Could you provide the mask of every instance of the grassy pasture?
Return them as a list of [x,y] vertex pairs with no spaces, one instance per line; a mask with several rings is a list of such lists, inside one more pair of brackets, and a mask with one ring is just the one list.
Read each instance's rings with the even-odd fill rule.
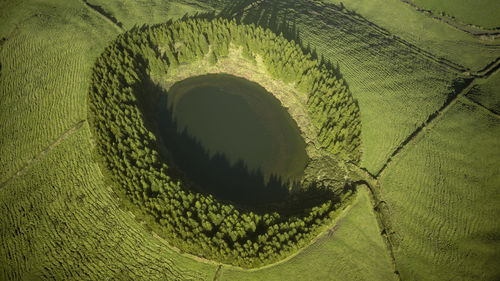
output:
[[247,11],[244,22],[257,22],[263,25],[274,25],[289,21],[295,24],[305,45],[309,44],[317,49],[318,54],[324,56],[340,69],[360,107],[362,124],[362,165],[375,175],[392,153],[410,134],[445,102],[449,94],[454,91],[450,87],[456,75],[440,65],[423,57],[417,50],[391,38],[366,21],[343,14],[333,5],[324,5],[306,1],[296,1],[283,3],[265,2]]
[[430,10],[437,14],[443,12],[447,15],[452,16],[461,21],[470,24],[472,24],[486,28],[495,28],[500,27],[500,6],[497,0],[477,0],[473,1],[467,0],[438,0],[440,1],[432,0],[412,0],[416,5],[427,10]]
[[267,280],[271,281],[292,280],[368,280],[372,281],[379,280],[387,281],[396,279],[393,273],[393,266],[381,236],[373,210],[369,192],[366,187],[361,187],[358,192],[357,199],[336,228],[333,233],[327,233],[314,244],[285,263],[252,272],[245,272],[234,269],[223,267],[219,280],[239,280],[243,281],[250,280]]
[[[1,73],[0,78],[0,183],[3,183],[24,166],[28,165],[21,176],[15,177],[0,189],[0,211],[1,217],[0,238],[0,280],[32,280],[43,279],[68,280],[104,280],[108,278],[122,280],[159,280],[172,279],[211,280],[216,268],[179,255],[163,245],[134,220],[131,215],[120,210],[110,190],[104,186],[96,166],[90,156],[90,136],[86,123],[81,127],[73,127],[86,117],[86,103],[90,70],[96,57],[116,34],[114,27],[91,12],[80,1],[1,2],[1,36],[6,38],[0,50]],[[57,140],[72,127],[79,129],[67,135],[67,140]],[[39,154],[56,141],[59,145],[41,154]]]
[[133,1],[132,0],[120,1],[90,0],[86,2],[100,7],[105,11],[115,17],[118,22],[122,24],[124,29],[130,29],[135,25],[163,23],[169,19],[175,19],[180,18],[186,14],[194,14],[198,12],[206,12],[214,10],[208,5],[195,0],[179,1],[169,1],[155,0],[151,1],[147,0]]
[[[419,47],[432,53],[438,57],[442,57],[450,60],[472,70],[479,70],[492,61],[500,55],[500,38],[493,41],[483,41],[440,21],[433,19],[422,13],[417,11],[409,5],[398,0],[324,0],[324,2],[337,4],[338,5],[342,2],[348,10],[352,10],[361,15],[371,22],[384,28],[392,34],[401,38]],[[455,5],[456,1],[445,1]],[[476,1],[471,1],[471,3],[476,3]]]
[[[217,268],[197,263],[173,252],[153,238],[127,213],[121,211],[105,186],[89,154],[89,133],[86,123],[80,128],[0,190],[0,280],[35,280],[39,278],[62,280],[143,280],[172,279],[213,280]],[[499,258],[498,158],[499,121],[497,117],[463,99],[415,144],[405,149],[389,165],[382,178],[382,191],[391,211],[395,230],[400,242],[396,252],[397,266],[403,280],[498,280],[500,274],[495,263]],[[70,128],[86,117],[87,78],[95,58],[116,34],[116,29],[86,8],[81,1],[20,1],[0,1],[0,38],[7,38],[0,48],[0,185]],[[278,10],[295,18],[303,39],[340,67],[361,107],[363,121],[364,155],[363,165],[375,174],[393,149],[429,114],[443,103],[455,74],[424,58],[411,48],[391,40],[365,21],[337,13],[316,3],[303,2],[289,3],[283,10],[277,1],[266,1],[248,11],[256,16],[277,20]],[[304,280],[350,280],[391,280],[393,269],[374,218],[368,196],[361,191],[359,201],[333,235],[281,265],[249,273],[223,267],[219,280],[271,280],[294,279],[299,271]],[[353,9],[369,20],[417,46],[473,69],[480,69],[499,55],[498,42],[481,42],[414,11],[398,0],[384,1],[378,0],[364,1],[342,0],[348,9]],[[159,22],[181,16],[186,11],[205,10],[204,4],[169,2],[169,8],[151,5],[160,1],[88,1],[109,11],[128,28],[135,24]],[[472,92],[467,96],[494,111],[499,89],[498,74],[479,84],[479,92]]]
[[[2,32],[8,36],[0,51],[1,74],[0,79],[0,148],[0,183],[4,182],[64,132],[86,117],[85,104],[88,84],[87,83],[91,65],[106,43],[106,39],[114,36],[112,28],[92,14],[75,0],[63,2],[52,7],[57,1],[38,2],[23,6],[28,10],[13,13],[20,16],[17,21],[11,20],[13,30]],[[16,10],[18,6],[7,6],[7,10]]]
[[477,86],[472,89],[468,94],[467,97],[491,110],[495,113],[500,114],[500,71],[493,74],[487,79],[483,79],[479,81]]
[[500,224],[498,217],[500,210],[499,199],[500,171],[498,166],[500,137],[500,126],[499,117],[488,112],[470,102],[466,98],[462,98],[432,127],[427,129],[414,145],[407,148],[388,166],[381,179],[382,193],[391,213],[396,238],[399,242],[395,254],[402,280],[498,280],[500,273],[497,263],[500,257],[500,244],[498,238],[500,234]]
[[90,154],[90,133],[87,122],[81,128],[64,140],[42,159],[28,169],[24,175],[16,178],[0,191],[0,215],[2,219],[0,225],[0,263],[3,267],[0,271],[0,280],[186,280],[211,280],[215,274],[216,266],[201,263],[172,251],[149,233],[133,218],[131,214],[120,209],[109,188],[104,185],[97,167]]

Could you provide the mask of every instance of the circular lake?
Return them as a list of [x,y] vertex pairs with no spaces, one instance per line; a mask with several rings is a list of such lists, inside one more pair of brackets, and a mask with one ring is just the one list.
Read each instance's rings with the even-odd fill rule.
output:
[[258,84],[245,79],[225,74],[212,74],[189,78],[173,85],[170,89],[167,96],[168,101],[162,102],[159,120],[164,142],[176,165],[198,186],[204,191],[224,200],[250,205],[278,201],[287,195],[290,183],[301,178],[308,158],[305,149],[305,144],[296,123],[277,99]]

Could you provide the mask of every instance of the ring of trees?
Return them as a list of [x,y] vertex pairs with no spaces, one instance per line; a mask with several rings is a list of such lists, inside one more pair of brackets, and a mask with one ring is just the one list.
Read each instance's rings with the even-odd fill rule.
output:
[[[166,24],[135,28],[121,35],[106,48],[93,67],[89,92],[88,110],[95,149],[95,155],[108,183],[113,186],[117,194],[128,199],[120,201],[156,232],[174,246],[184,251],[216,261],[244,267],[255,267],[274,262],[287,256],[305,245],[321,231],[321,226],[333,220],[352,196],[348,192],[337,198],[323,198],[318,205],[290,214],[275,212],[261,213],[242,210],[230,204],[220,202],[212,196],[195,192],[173,170],[159,152],[159,141],[143,116],[144,110],[148,110],[148,94],[144,89],[151,80],[151,73],[168,72],[186,64],[194,63],[203,58],[214,64],[229,54],[230,48],[242,48],[244,57],[250,61],[259,57],[264,63],[271,78],[294,85],[296,90],[309,94],[305,107],[319,133],[316,138],[324,150],[355,162],[359,160],[360,132],[359,109],[342,79],[337,79],[333,72],[306,53],[295,43],[264,29],[250,25],[242,25],[223,19],[189,19]],[[300,196],[318,196],[305,190]]]

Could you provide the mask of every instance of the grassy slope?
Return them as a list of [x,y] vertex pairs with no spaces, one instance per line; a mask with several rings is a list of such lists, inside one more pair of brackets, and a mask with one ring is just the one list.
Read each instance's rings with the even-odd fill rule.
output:
[[[85,117],[85,112],[86,78],[92,62],[102,46],[106,45],[100,38],[112,39],[114,32],[113,28],[93,14],[86,11],[83,5],[79,5],[76,1],[50,1],[45,0],[32,3],[28,1],[4,2],[0,4],[0,36],[3,37],[11,34],[0,52],[0,62],[2,66],[2,73],[0,77],[0,121],[0,129],[1,133],[0,142],[2,148],[0,152],[0,183],[18,169],[64,131],[80,120]],[[105,215],[111,216],[107,223],[99,224],[101,220],[91,220],[88,226],[84,228],[79,227],[76,222],[66,218],[60,214],[65,212],[70,214],[79,208],[75,199],[68,199],[68,211],[63,207],[54,208],[57,203],[49,206],[40,206],[38,196],[45,196],[51,192],[57,192],[64,195],[68,188],[61,187],[66,183],[76,183],[77,190],[84,189],[82,193],[93,200],[83,199],[84,210],[93,210],[94,206],[99,206],[102,202],[100,197],[106,198],[106,193],[100,184],[87,186],[87,181],[98,182],[100,179],[94,179],[96,170],[89,165],[93,165],[87,159],[77,164],[66,161],[59,161],[62,159],[79,158],[81,153],[85,154],[88,148],[76,151],[68,148],[79,147],[75,140],[69,140],[68,144],[63,143],[57,155],[52,155],[55,151],[48,154],[46,159],[38,163],[33,168],[29,169],[23,177],[10,182],[8,186],[0,190],[0,198],[2,209],[1,216],[10,220],[2,219],[2,229],[8,231],[0,232],[2,236],[0,247],[0,252],[2,265],[7,257],[6,253],[16,252],[15,258],[9,260],[15,271],[19,268],[26,268],[26,262],[31,266],[38,263],[48,266],[50,272],[58,272],[65,274],[73,270],[75,266],[70,264],[79,258],[78,254],[66,253],[68,243],[74,240],[81,244],[77,245],[85,262],[81,263],[82,268],[76,270],[76,274],[83,274],[84,271],[93,272],[89,279],[105,276],[119,275],[121,270],[128,274],[125,261],[134,262],[141,254],[148,261],[146,266],[143,260],[141,265],[149,268],[156,259],[149,256],[150,251],[143,248],[133,250],[124,245],[116,251],[108,246],[103,248],[116,255],[115,263],[109,264],[105,260],[104,252],[95,243],[108,235],[111,221],[117,220],[124,225],[124,229],[128,228],[123,234],[130,235],[131,228],[135,233],[143,233],[128,239],[129,245],[136,246],[130,242],[139,237],[148,241],[148,247],[156,248],[157,242],[151,239],[128,215],[122,214],[115,208],[116,212]],[[325,24],[322,19],[319,26],[325,26],[317,32],[307,27],[307,19],[312,14],[305,13],[302,19],[303,37],[314,44],[316,39],[324,45],[317,48],[335,62],[339,61],[342,71],[350,83],[357,78],[361,91],[355,91],[352,84],[351,88],[360,101],[363,115],[372,117],[373,121],[366,116],[364,122],[364,131],[372,129],[372,152],[365,148],[365,158],[370,153],[383,156],[370,156],[371,160],[365,160],[365,166],[371,166],[376,167],[383,159],[388,150],[383,153],[376,152],[377,146],[377,141],[384,142],[384,130],[389,130],[388,136],[392,136],[389,142],[392,146],[398,144],[393,139],[401,139],[405,137],[398,136],[400,129],[392,130],[389,126],[377,128],[383,121],[392,120],[396,122],[393,126],[407,130],[411,127],[412,122],[418,123],[426,115],[416,111],[418,121],[414,121],[414,117],[405,117],[405,111],[397,112],[387,111],[395,104],[402,108],[409,105],[404,101],[413,96],[414,104],[409,106],[417,111],[417,106],[422,105],[434,108],[443,98],[442,92],[450,81],[450,74],[439,74],[447,78],[435,78],[423,70],[417,72],[409,62],[415,61],[419,68],[428,68],[430,73],[439,72],[434,64],[423,60],[410,52],[398,52],[399,47],[388,47],[383,39],[365,43],[355,38],[373,37],[380,38],[370,32],[365,33],[356,29],[356,25],[343,25],[337,26],[332,22]],[[70,236],[54,238],[52,243],[46,236],[55,236],[50,232],[53,226],[42,226],[46,222],[50,222],[52,217],[62,220],[73,228],[83,231],[89,227],[91,237],[88,241],[95,249],[86,249],[79,240],[74,238],[76,234],[65,234]],[[401,246],[400,254],[404,274],[412,274],[416,270],[420,270],[416,276],[425,276],[430,272],[435,273],[436,266],[432,265],[433,260],[428,255],[420,253],[422,263],[414,263],[412,258],[403,254],[411,253],[412,247],[405,250]],[[471,253],[479,262],[492,253],[481,247],[485,245],[476,240],[471,243],[464,242],[459,246],[468,245],[469,249],[476,248]],[[410,32],[407,38],[411,41],[417,40],[422,47],[429,37],[434,45],[440,45],[441,37],[450,39],[448,33],[436,35],[431,32],[421,35],[426,40],[419,41],[416,34]],[[394,71],[401,67],[392,65],[394,61],[404,61],[405,55],[409,73],[421,73],[414,78],[404,78],[404,74],[391,79],[392,75],[399,75]],[[445,252],[441,253],[441,248],[434,249],[433,246],[426,245],[419,237],[415,237],[403,225],[396,225],[399,229],[406,232],[407,237],[411,237],[421,242],[429,253],[435,253],[437,257],[448,258]],[[41,210],[37,218],[29,218],[29,222],[24,221],[23,215],[13,215],[16,210],[25,214],[31,214],[31,212],[19,211],[18,206],[28,209],[32,206]],[[448,263],[446,270],[456,269],[462,265],[471,265],[472,259],[456,259],[452,251],[451,259],[458,261],[456,268],[450,268]],[[138,19],[125,20],[115,15],[126,27],[149,18],[145,15]],[[487,207],[474,197],[472,202],[467,202],[474,213],[477,205],[481,211]],[[348,36],[352,31],[356,36],[347,37],[349,44],[332,41],[335,36]],[[464,43],[463,47],[466,60],[471,60],[469,51],[474,44]],[[408,166],[414,164],[409,157],[417,159],[421,156],[417,151],[409,156],[404,156]],[[439,54],[446,53],[446,48],[456,43],[445,41],[446,45],[435,50]],[[39,258],[29,252],[34,250],[38,252],[47,253],[47,258]],[[32,14],[42,12],[51,16],[28,19]],[[50,41],[63,47],[55,51],[43,46],[50,46]],[[200,277],[210,277],[211,270],[200,269]],[[460,145],[455,151],[461,151],[473,145],[468,142]],[[483,51],[477,53],[478,62],[489,61],[484,56]],[[384,81],[384,77],[388,79],[382,88],[369,88],[377,86],[375,81]],[[398,25],[412,29],[412,25],[406,26],[394,20],[398,17],[387,17]],[[458,48],[451,46],[450,51],[451,57],[458,54]],[[83,133],[75,136],[79,141],[89,137]],[[133,13],[123,14],[128,16],[134,14],[148,15],[148,12],[141,13],[132,9]],[[150,22],[163,21],[161,13]],[[322,11],[314,11],[315,20],[321,17]],[[51,70],[62,68],[58,74],[51,76]],[[437,179],[446,183],[449,179],[443,175]],[[484,224],[475,223],[470,228],[484,227]],[[2,268],[3,277],[12,271]],[[467,118],[485,118],[480,112],[479,116],[467,116]],[[18,225],[24,234],[18,234],[15,229]],[[368,96],[363,106],[361,95]],[[476,121],[479,133],[483,125]],[[441,189],[441,193],[450,195],[447,189]],[[16,82],[17,77],[23,77],[24,82]],[[60,19],[61,11],[69,15]],[[179,267],[186,268],[181,264],[190,263],[186,261],[181,261]],[[403,97],[397,98],[396,93],[404,93]],[[397,184],[388,184],[388,187],[397,188]],[[408,178],[409,174],[403,174],[400,179]],[[448,158],[450,153],[446,153],[440,158]],[[406,223],[412,223],[415,217],[411,217]],[[456,136],[452,134],[449,141],[454,141]],[[362,258],[351,261],[356,265]],[[367,86],[362,85],[363,77],[367,82]],[[105,199],[110,204],[114,206],[113,200]],[[398,219],[403,218],[404,212],[395,218]],[[14,29],[17,22],[21,23],[18,29]],[[416,230],[424,231],[426,229],[419,226]],[[431,185],[428,179],[422,185]],[[382,268],[381,278],[385,278],[383,272],[386,268]],[[32,194],[37,187],[41,192]],[[83,219],[85,214],[74,215]],[[381,9],[386,9],[385,5],[377,5]],[[11,52],[19,54],[9,58]],[[426,169],[422,165],[416,167],[421,170]],[[392,172],[390,168],[386,175],[399,172]],[[351,42],[358,42],[358,44],[351,47]],[[76,81],[76,86],[67,81]],[[379,136],[375,129],[382,130]],[[26,185],[30,188],[30,192],[26,192]],[[8,201],[9,210],[4,209]],[[482,250],[486,256],[478,255]],[[473,188],[479,184],[470,183]],[[377,56],[376,60],[366,59]],[[40,229],[39,233],[30,228]],[[407,87],[404,91],[397,87]],[[485,234],[485,240],[487,242],[489,236]],[[162,247],[165,253],[172,254]],[[174,266],[167,268],[175,271]],[[385,102],[388,106],[379,106]],[[498,126],[489,124],[498,130]],[[448,224],[447,220],[443,222],[444,226]],[[166,260],[158,262],[168,264]],[[459,41],[458,45],[468,40]],[[31,60],[26,55],[37,59]],[[54,116],[46,115],[48,111]],[[431,237],[435,234],[425,233]],[[197,264],[188,266],[196,268]],[[376,239],[380,236],[369,236]],[[103,258],[102,264],[97,261]],[[101,227],[99,231],[94,225]],[[449,244],[449,248],[457,244]],[[421,149],[418,144],[415,149]],[[176,277],[174,272],[170,277]],[[480,196],[474,192],[473,196]],[[428,152],[429,158],[433,155]],[[58,199],[54,202],[63,202]],[[22,260],[24,255],[27,260]],[[309,23],[317,21],[309,20]],[[480,50],[485,48],[478,46]],[[455,133],[451,129],[450,134]],[[345,222],[339,231],[345,226]],[[159,249],[154,253],[160,253]],[[342,47],[338,50],[332,49]],[[422,87],[421,83],[427,85]],[[481,150],[485,148],[474,148]],[[386,93],[393,93],[391,96]],[[403,119],[402,124],[399,118]],[[494,56],[494,52],[489,55]],[[430,97],[425,96],[430,93]],[[433,171],[428,171],[432,175]],[[97,195],[87,195],[93,193]],[[14,201],[18,201],[15,206]],[[498,213],[498,209],[493,210]],[[274,272],[273,274],[282,274]]]
[[381,179],[382,191],[390,210],[396,236],[401,242],[396,254],[397,266],[403,280],[498,280],[500,273],[497,262],[500,258],[500,223],[498,219],[500,194],[500,170],[498,164],[500,157],[500,125],[499,118],[463,98],[452,108],[412,146],[408,147],[391,163]]
[[275,25],[287,20],[294,21],[304,43],[316,47],[317,51],[339,67],[355,98],[359,101],[362,123],[362,165],[375,175],[395,149],[423,122],[444,103],[450,90],[448,87],[456,76],[436,63],[424,58],[412,48],[385,35],[365,20],[353,18],[338,11],[334,5],[320,5],[307,1],[298,1],[281,5],[276,2],[265,2],[248,12],[244,22],[258,22],[265,25]]
[[[15,21],[8,17],[2,19],[11,30],[1,32],[9,35],[0,52],[1,73],[0,80],[0,146],[0,184],[6,180],[65,131],[86,117],[85,102],[91,65],[106,43],[106,38],[112,38],[114,34],[111,27],[92,14],[75,0],[59,2],[49,0],[32,3],[24,3],[20,6],[6,5],[7,13],[12,9],[13,15],[20,16]],[[18,23],[16,28],[14,22]]]
[[355,11],[374,23],[386,29],[393,34],[400,37],[421,48],[431,52],[438,56],[446,58],[456,63],[460,64],[473,70],[479,70],[495,59],[500,56],[500,47],[498,44],[500,40],[492,41],[481,41],[467,34],[437,20],[431,18],[415,10],[415,9],[399,0],[322,0],[331,3],[339,4],[341,1],[347,9]]
[[88,0],[89,3],[100,6],[108,13],[112,14],[119,22],[123,24],[123,28],[128,29],[132,28],[134,25],[163,23],[164,22],[171,18],[175,19],[183,16],[186,14],[194,14],[198,12],[205,12],[213,10],[206,5],[202,4],[195,0],[174,1],[152,0],[131,1],[133,0],[120,1]]
[[395,276],[392,271],[393,267],[382,240],[370,200],[368,188],[361,188],[352,208],[331,237],[327,234],[317,242],[285,263],[268,268],[252,272],[244,272],[237,270],[223,268],[220,280],[274,280],[278,281],[285,280],[382,280],[395,280]]
[[448,15],[453,16],[459,20],[466,23],[484,27],[487,28],[493,28],[500,27],[500,6],[498,0],[476,0],[474,1],[466,0],[412,0],[416,5],[427,10],[430,10],[437,14],[444,12]]
[[8,37],[11,32],[15,29],[16,25],[25,20],[29,19],[34,13],[34,9],[24,8],[20,8],[28,1],[24,0],[20,0],[18,1],[0,1],[0,38]]
[[[108,278],[153,280],[159,278],[176,279],[212,279],[215,268],[194,262],[172,252],[160,245],[127,214],[118,209],[108,190],[104,188],[95,166],[90,159],[88,142],[87,124],[52,150],[43,158],[28,168],[23,176],[17,177],[0,190],[1,214],[2,219],[1,259],[3,265],[1,279],[30,279],[40,277],[48,277],[58,279],[87,279],[91,280]],[[12,106],[16,89],[23,89],[28,94],[37,92],[36,87],[24,89],[22,84],[10,85],[19,77],[36,82],[44,91],[23,102],[22,117],[12,118],[16,111],[5,110],[1,120],[9,121],[2,131],[7,132],[9,128],[35,128],[32,136],[23,130],[14,130],[8,135],[3,135],[2,142],[12,143],[13,150],[2,149],[2,153],[12,155],[2,163],[14,172],[26,162],[22,156],[29,160],[75,123],[85,118],[86,77],[94,58],[102,46],[94,46],[104,43],[83,33],[86,40],[74,36],[73,24],[60,25],[58,14],[59,3],[53,2],[56,7],[51,18],[44,22],[35,22],[34,26],[21,26],[5,46],[2,53],[11,58],[12,67],[3,59],[3,73],[9,73],[2,77],[2,106]],[[106,29],[105,38],[112,38],[113,30],[108,24],[75,3],[65,7],[74,13],[71,17],[83,29],[98,33]],[[76,49],[69,55],[71,59],[63,57],[64,52],[54,52],[36,56],[40,62],[36,64],[19,56],[25,52],[34,53],[24,45],[30,44],[48,52],[52,50],[44,39],[57,34],[58,50],[73,50],[72,45],[84,44],[85,50],[91,50],[90,54]],[[374,257],[382,257],[377,271],[383,279],[390,274],[390,265],[380,236],[376,235],[367,247],[372,247]],[[372,214],[366,219],[372,223],[364,231],[379,233]],[[79,13],[86,15],[86,21],[91,20],[103,26],[88,26],[86,22],[79,22]],[[60,69],[58,74],[71,73],[77,77],[51,76],[49,69]],[[18,32],[25,32],[33,36],[32,40],[39,40],[36,44],[29,40],[27,35],[15,41]],[[81,70],[72,64],[65,65],[60,62],[83,60]],[[25,138],[25,148],[17,153],[14,146]],[[79,81],[83,84],[80,89],[69,89],[63,88]],[[50,95],[46,92],[49,87],[53,91],[61,91],[60,96]],[[39,128],[47,128],[45,141]],[[25,69],[27,74],[21,75],[14,69]],[[38,119],[40,115],[47,115],[46,119]],[[42,6],[33,10],[44,11]],[[345,261],[355,264],[357,260]],[[52,85],[54,80],[62,82]],[[35,26],[39,26],[38,30],[32,31]],[[365,200],[365,209],[369,202]],[[7,160],[15,161],[9,164]]]
[[[199,263],[171,251],[148,233],[128,214],[119,209],[109,190],[103,186],[97,168],[90,157],[89,134],[86,124],[28,168],[22,176],[16,177],[0,190],[0,215],[1,219],[0,236],[0,280],[30,280],[43,276],[58,280],[103,280],[107,278],[139,280],[178,279],[209,280],[213,278],[215,267]],[[87,80],[94,60],[110,39],[116,35],[113,27],[90,11],[79,1],[50,1],[11,3],[2,3],[1,32],[7,39],[0,52],[1,73],[0,84],[0,182],[3,182],[62,135],[68,129],[86,117]]]
[[466,96],[500,115],[500,71],[498,71],[491,75],[488,79],[480,80],[477,86]]
[[43,158],[28,169],[26,174],[17,178],[0,190],[0,214],[2,218],[0,229],[0,263],[4,269],[0,273],[0,280],[31,280],[35,278],[63,280],[106,280],[110,278],[114,280],[211,280],[217,267],[197,262],[174,252],[162,244],[134,220],[131,214],[120,210],[109,189],[104,186],[96,165],[91,158],[88,125],[84,125],[55,147]]

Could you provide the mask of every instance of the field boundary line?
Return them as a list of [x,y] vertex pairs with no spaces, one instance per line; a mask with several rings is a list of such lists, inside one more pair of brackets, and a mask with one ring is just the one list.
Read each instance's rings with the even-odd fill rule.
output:
[[500,64],[500,57],[497,58],[487,65],[482,69],[471,73],[470,75],[476,78],[487,78],[498,71]]
[[376,180],[375,183],[372,187],[368,184],[367,184],[370,191],[370,200],[373,204],[373,208],[379,229],[380,235],[385,243],[386,249],[389,253],[390,258],[393,265],[394,273],[397,277],[397,281],[402,281],[402,279],[397,266],[396,258],[394,252],[394,248],[395,246],[391,237],[395,237],[395,233],[392,227],[390,219],[388,215],[385,215],[382,210],[383,206],[388,213],[389,209],[385,201],[382,199],[380,183]]
[[100,8],[100,6],[97,6],[89,3],[87,0],[80,0],[81,3],[89,10],[95,14],[102,18],[107,22],[111,24],[119,33],[121,33],[125,30],[122,27],[122,23],[117,20],[118,19],[113,20],[108,16],[103,13],[104,12],[99,11],[98,7]]
[[215,281],[219,280],[221,274],[222,268],[222,266],[224,265],[220,264],[217,269],[215,273],[213,281]]
[[[482,71],[478,72],[479,77],[478,75],[477,77],[481,78],[488,79],[490,76],[495,75],[500,71],[500,57],[485,67]],[[500,117],[500,114],[485,106],[479,102],[474,100],[467,95],[465,95],[464,98],[472,103],[486,111],[488,113],[498,118]]]
[[440,16],[435,13],[431,10],[424,9],[418,6],[410,0],[402,0],[400,1],[412,7],[417,11],[429,17],[439,21],[443,22],[452,27],[468,34],[478,39],[483,41],[488,40],[488,38],[496,39],[500,37],[500,28],[486,28],[465,23],[458,20],[447,17]]
[[[488,79],[492,75],[500,70],[500,58],[497,58],[494,62],[485,67],[483,71],[484,73],[475,77],[478,77],[469,79],[466,85],[458,94],[453,97],[449,98],[437,111],[429,115],[428,119],[424,122],[411,134],[403,141],[389,157],[386,162],[378,172],[375,176],[376,179],[379,179],[387,167],[396,156],[408,145],[412,142],[419,136],[421,132],[430,127],[451,107],[462,97],[466,97],[470,90],[477,84],[477,78],[484,79]],[[481,106],[480,103],[476,105]],[[489,111],[486,107],[485,109]],[[496,115],[495,113],[491,112]]]
[[449,110],[452,106],[456,104],[457,100],[461,97],[465,96],[476,84],[475,79],[470,79],[460,93],[450,99],[443,104],[440,109],[431,114],[426,121],[422,123],[419,127],[404,140],[389,157],[386,162],[378,172],[375,176],[377,179],[381,177],[384,172],[389,164],[391,164],[392,160],[400,154],[408,145],[412,143],[420,136],[422,132],[429,128],[441,118],[443,114]]
[[383,230],[381,234],[386,244],[394,265],[395,273],[400,281],[402,280],[397,267],[396,258],[394,252],[394,248],[398,246],[397,235],[392,229],[390,217],[391,217],[390,210],[387,205],[382,196],[382,189],[379,180],[386,169],[393,161],[407,146],[420,140],[423,136],[422,132],[435,125],[450,108],[456,104],[458,100],[470,101],[471,104],[480,108],[497,117],[500,117],[500,115],[496,113],[476,102],[470,99],[467,95],[477,84],[477,79],[488,79],[494,74],[500,71],[500,58],[498,58],[489,64],[475,75],[475,78],[469,78],[460,92],[454,96],[449,98],[437,111],[430,115],[426,122],[422,123],[415,131],[406,138],[391,155],[383,166],[376,175],[371,174],[368,170],[352,163],[351,166],[363,180],[362,180],[370,189],[373,201],[375,211],[379,225]]
[[398,270],[394,252],[395,244],[395,233],[392,228],[390,217],[390,212],[386,203],[382,198],[380,183],[370,172],[354,163],[348,163],[349,169],[359,176],[360,178],[356,180],[353,180],[353,184],[358,185],[366,185],[370,194],[370,201],[373,206],[373,211],[375,215],[380,232],[393,266],[394,271],[393,272],[397,277],[398,281],[402,280]]
[[0,184],[0,189],[6,186],[9,182],[25,173],[27,169],[39,161],[55,147],[59,145],[63,141],[73,133],[82,127],[86,120],[81,120],[70,128],[65,131],[64,133],[57,138],[49,145],[39,153],[31,159],[19,170],[7,179],[7,180]]
[[492,115],[497,118],[500,118],[500,114],[497,113],[488,108],[480,103],[476,101],[475,101],[469,97],[468,96],[464,96],[463,99],[477,107],[481,108],[484,111],[488,114]]
[[398,36],[391,33],[391,32],[384,28],[367,19],[362,15],[350,10],[344,11],[340,9],[341,7],[334,4],[329,3],[321,2],[322,6],[318,5],[316,7],[324,9],[327,9],[332,12],[345,15],[349,17],[358,24],[370,27],[376,32],[389,39],[401,44],[409,49],[414,53],[426,59],[449,69],[452,71],[463,74],[471,70],[469,68],[454,62],[446,58],[437,56],[431,52],[423,49],[412,43]]

